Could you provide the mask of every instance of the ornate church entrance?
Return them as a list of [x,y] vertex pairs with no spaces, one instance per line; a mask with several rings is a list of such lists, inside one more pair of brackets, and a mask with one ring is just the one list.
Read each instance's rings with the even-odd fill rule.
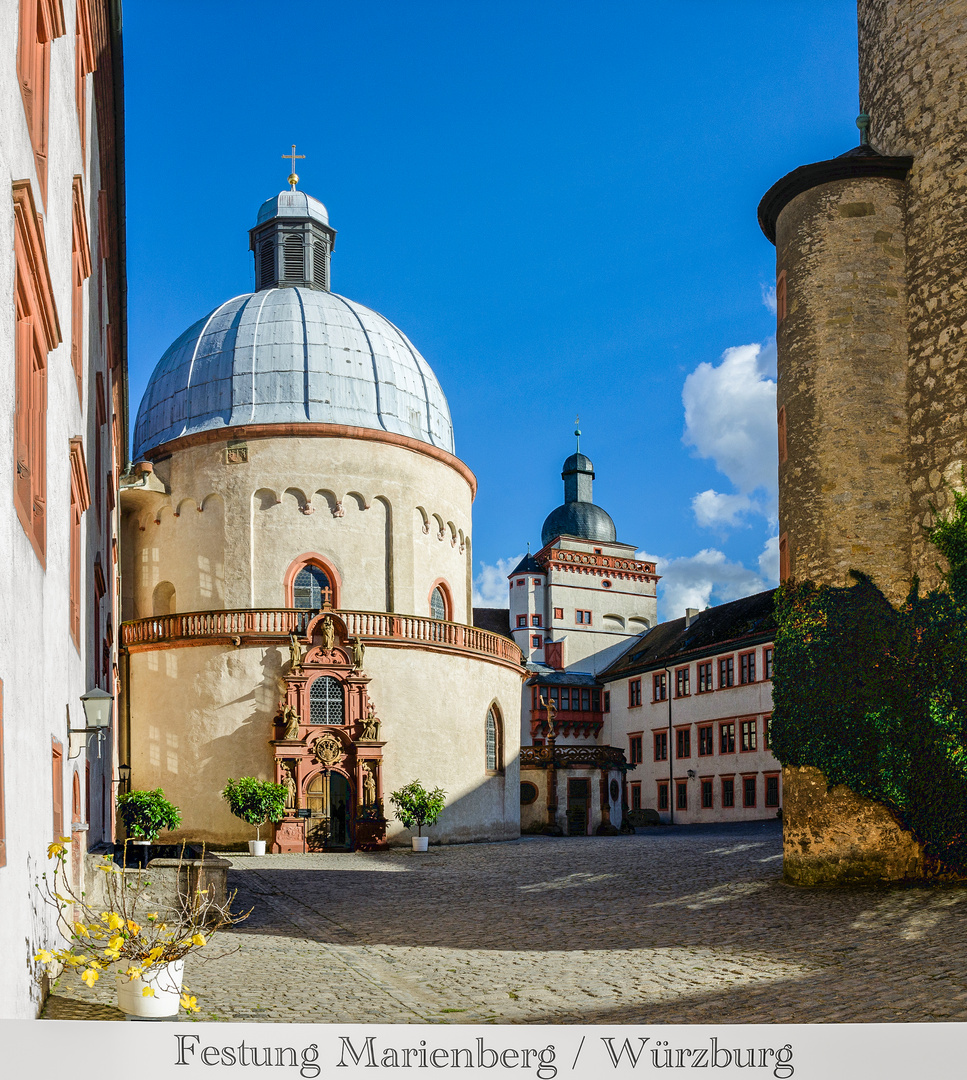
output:
[[305,796],[305,807],[311,812],[307,822],[307,848],[312,851],[331,850],[351,850],[353,833],[353,808],[352,791],[348,778],[340,772],[321,772],[312,777],[306,787]]

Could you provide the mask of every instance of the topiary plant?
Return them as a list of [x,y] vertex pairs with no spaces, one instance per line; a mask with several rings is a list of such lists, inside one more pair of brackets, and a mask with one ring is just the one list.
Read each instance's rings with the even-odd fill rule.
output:
[[285,816],[287,795],[287,789],[285,785],[262,780],[252,777],[244,777],[237,779],[229,779],[221,794],[229,804],[232,814],[249,824],[256,827],[257,839],[260,839],[260,826],[268,820],[278,822]]
[[152,790],[136,790],[128,792],[118,797],[117,808],[129,836],[153,842],[163,830],[175,829],[181,822],[180,810],[165,798],[162,788]]
[[445,806],[446,792],[439,787],[427,792],[418,779],[390,794],[390,801],[394,804],[396,818],[407,828],[412,830],[415,825],[418,829],[418,835],[422,836],[422,827],[431,826],[437,821]]

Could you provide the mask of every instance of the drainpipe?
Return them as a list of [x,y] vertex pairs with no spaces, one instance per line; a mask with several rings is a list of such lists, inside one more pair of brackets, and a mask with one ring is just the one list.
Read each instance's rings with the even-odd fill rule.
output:
[[672,719],[671,670],[665,667],[668,722],[669,804],[670,824],[674,825],[674,812],[675,796],[673,774],[673,742]]

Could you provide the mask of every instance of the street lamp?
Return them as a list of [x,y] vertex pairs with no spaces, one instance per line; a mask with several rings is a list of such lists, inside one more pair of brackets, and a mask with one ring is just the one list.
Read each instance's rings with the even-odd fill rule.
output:
[[[80,698],[84,709],[86,726],[82,728],[69,728],[68,734],[72,744],[74,735],[97,735],[99,742],[103,737],[104,731],[110,726],[111,714],[113,703],[113,696],[100,688],[95,687]],[[76,758],[86,743],[86,739],[75,753],[69,752],[69,758]]]
[[117,769],[118,779],[112,781],[112,784],[124,785],[126,791],[128,790],[131,776],[131,766],[127,764],[119,764]]

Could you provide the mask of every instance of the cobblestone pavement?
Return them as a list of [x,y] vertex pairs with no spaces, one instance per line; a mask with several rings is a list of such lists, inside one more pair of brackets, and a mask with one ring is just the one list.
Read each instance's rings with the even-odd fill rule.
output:
[[[202,1004],[200,1019],[297,1022],[624,1023],[866,1022],[967,1020],[967,888],[954,886],[802,890],[781,881],[781,837],[777,822],[655,830],[644,835],[607,838],[523,838],[516,842],[431,848],[425,856],[399,850],[376,854],[233,857],[230,885],[252,917],[218,942],[241,945],[241,951],[206,963],[191,961],[185,976]],[[92,992],[65,976],[56,986],[44,1014],[48,1018],[121,1019],[107,978]]]

